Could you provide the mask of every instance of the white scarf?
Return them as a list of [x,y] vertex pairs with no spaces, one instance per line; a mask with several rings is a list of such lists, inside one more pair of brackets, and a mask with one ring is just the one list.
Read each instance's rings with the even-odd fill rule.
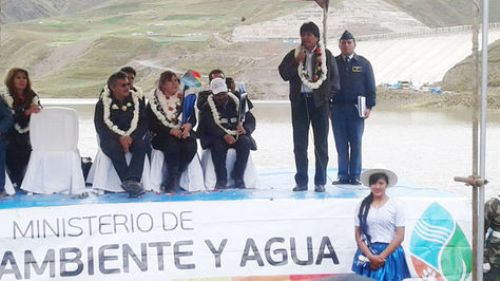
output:
[[[325,48],[321,40],[320,40],[318,44],[320,49],[321,55],[320,57],[321,61],[321,67],[322,73],[318,80],[314,82],[312,82],[312,78],[311,76],[311,80],[308,80],[304,75],[308,72],[304,70],[304,66],[302,61],[300,63],[297,69],[298,71],[299,76],[301,80],[304,85],[311,89],[318,89],[321,85],[327,78],[327,75],[328,71],[326,61],[327,61]],[[295,57],[297,57],[299,53],[303,51],[303,49],[301,45],[295,49]],[[314,65],[313,68],[313,75],[310,76],[314,75],[314,69],[316,65]]]
[[[230,130],[225,128],[222,124],[220,119],[220,115],[217,109],[213,99],[213,94],[208,96],[208,100],[207,100],[210,107],[215,124],[219,127],[225,132],[230,135],[237,135],[237,131],[235,130]],[[228,96],[233,100],[236,105],[236,109],[240,108],[239,107],[239,99],[233,93],[229,92],[228,91]],[[239,116],[236,117],[239,118]]]
[[[6,103],[9,107],[11,111],[14,115],[15,109],[13,108],[14,100],[12,96],[5,90],[1,90],[0,96]],[[29,124],[25,127],[24,128],[18,123],[14,123],[14,127],[17,132],[21,134],[27,133],[29,130]],[[38,95],[35,94],[32,101],[31,105],[39,105],[39,99]]]
[[[112,104],[112,100],[111,95],[107,86],[105,86],[104,91],[101,96],[103,104],[103,118],[104,122],[110,130],[117,134],[121,136],[128,136],[137,129],[138,122],[139,118],[139,109],[140,105],[139,102],[139,97],[137,93],[133,91],[129,91],[132,96],[133,104],[130,103],[130,102],[120,108],[119,108],[117,104]],[[111,109],[116,110],[122,110],[126,111],[128,108],[134,106],[133,117],[131,121],[130,128],[126,131],[119,129],[118,126],[113,123],[111,119]]]
[[[169,128],[180,128],[181,124],[180,120],[182,120],[182,111],[178,116],[177,112],[177,108],[182,105],[182,96],[179,97],[179,94],[171,95],[168,100],[163,93],[157,89],[153,89],[148,96],[148,100],[149,100],[151,104],[151,108],[157,119],[165,126]],[[158,111],[158,105],[162,109]]]

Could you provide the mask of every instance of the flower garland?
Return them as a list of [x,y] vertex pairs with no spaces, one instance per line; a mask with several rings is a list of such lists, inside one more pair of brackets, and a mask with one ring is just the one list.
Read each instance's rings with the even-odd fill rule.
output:
[[[231,130],[224,128],[220,120],[220,115],[217,109],[213,99],[213,94],[209,96],[207,100],[211,110],[214,121],[218,127],[219,127],[225,132],[228,134],[233,135],[237,135],[237,131],[235,130]],[[233,100],[236,105],[236,108],[240,107],[239,106],[239,99],[233,93],[229,92],[228,91],[228,96]]]
[[[170,105],[163,93],[159,92],[159,89],[155,89],[148,95],[148,100],[152,103],[151,108],[153,112],[159,121],[165,126],[169,128],[175,128],[177,129],[181,127],[181,125],[179,121],[182,117],[182,112],[179,114],[177,114],[178,109],[182,106],[182,95],[179,93],[175,95],[171,96],[169,100],[173,100],[174,106]],[[160,107],[160,110],[157,108]]]
[[[14,100],[12,96],[7,92],[3,90],[0,94],[0,96],[6,103],[9,107],[11,111],[14,115],[15,109],[13,108]],[[28,132],[29,130],[29,124],[25,127],[23,128],[18,122],[14,123],[14,128],[18,133],[23,134]],[[36,95],[33,98],[31,106],[32,105],[39,105],[39,99],[38,95],[34,94]]]
[[101,93],[101,97],[103,104],[103,118],[104,122],[110,130],[117,134],[121,136],[128,136],[137,129],[139,118],[139,98],[135,91],[130,91],[133,100],[133,104],[129,103],[121,107],[121,110],[126,111],[130,107],[134,106],[133,116],[130,127],[127,131],[120,130],[111,120],[111,109],[117,110],[120,109],[117,104],[112,104],[111,93],[106,85],[102,94]]
[[[312,77],[309,77],[308,71],[304,67],[303,61],[299,63],[298,69],[298,73],[301,80],[304,85],[311,89],[318,89],[321,85],[327,78],[328,68],[327,70],[326,59],[325,53],[326,54],[325,48],[321,40],[318,42],[319,48],[317,47],[314,51],[315,56],[316,54],[315,64],[313,67],[313,72]],[[302,46],[298,46],[295,50],[295,57],[298,57],[299,52],[303,52]],[[324,56],[324,58],[321,57]]]

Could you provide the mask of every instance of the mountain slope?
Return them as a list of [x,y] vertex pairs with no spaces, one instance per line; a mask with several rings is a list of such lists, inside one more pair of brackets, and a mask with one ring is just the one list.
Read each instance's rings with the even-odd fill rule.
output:
[[107,1],[103,0],[87,0],[83,1],[79,0],[5,0],[1,2],[2,6],[2,10],[0,16],[0,22],[5,23],[14,22],[18,22],[49,17],[67,15],[94,7],[96,5],[101,5]]
[[[472,24],[473,8],[471,0],[384,0],[387,2],[400,8],[431,27],[439,27]],[[490,1],[490,22],[500,22],[500,1]]]
[[[473,76],[473,59],[471,55],[464,60],[456,65],[448,71],[443,79],[443,87],[448,90],[461,91],[471,91],[473,86],[472,80]],[[489,45],[489,57],[488,66],[489,78],[488,85],[491,91],[496,93],[500,93],[500,39]]]

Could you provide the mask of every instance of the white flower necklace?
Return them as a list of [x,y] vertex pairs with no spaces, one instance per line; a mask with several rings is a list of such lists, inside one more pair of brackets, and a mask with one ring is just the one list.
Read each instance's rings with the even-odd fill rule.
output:
[[[316,55],[316,61],[320,59],[320,65],[318,66],[316,62],[313,68],[313,72],[312,77],[308,77],[308,72],[304,68],[303,62],[300,62],[298,68],[298,73],[301,80],[304,85],[311,89],[318,89],[321,85],[327,78],[327,73],[328,71],[326,63],[327,58],[326,57],[326,53],[325,48],[321,40],[318,42],[319,47],[314,52]],[[303,46],[298,46],[295,50],[295,57],[298,57],[299,52],[303,52]]]
[[[225,128],[222,124],[220,119],[220,115],[217,109],[213,99],[213,94],[208,96],[208,103],[210,107],[214,121],[218,127],[219,127],[225,132],[228,134],[233,135],[237,135],[237,131],[235,130],[230,130]],[[228,96],[233,100],[236,105],[236,108],[239,108],[239,99],[233,93],[229,92],[228,91]]]
[[[156,89],[149,94],[148,99],[151,103],[151,108],[153,112],[159,121],[165,126],[169,128],[180,128],[181,126],[179,121],[182,117],[182,112],[178,115],[176,109],[182,105],[182,99],[177,94],[170,96],[169,100],[173,105],[169,103],[163,93]],[[162,109],[158,111],[158,105]],[[171,106],[172,110],[169,110]]]
[[[2,99],[6,102],[10,109],[13,114],[15,113],[15,109],[13,107],[14,102],[13,97],[8,93],[3,91],[0,95]],[[29,124],[25,127],[23,128],[18,122],[14,123],[14,127],[17,132],[21,134],[27,133],[29,130]],[[38,95],[35,94],[32,101],[31,105],[38,105],[39,103],[39,99]]]
[[[111,94],[107,86],[105,86],[104,91],[101,96],[103,104],[103,118],[104,122],[110,130],[117,134],[121,136],[128,136],[137,129],[138,122],[139,118],[139,98],[135,91],[130,91],[131,96],[132,94],[133,105],[134,106],[133,117],[131,121],[130,128],[126,131],[119,129],[118,126],[113,123],[111,119],[111,109],[117,110],[120,109],[117,104],[112,104]],[[125,111],[132,106],[131,102],[126,104],[122,106],[121,110]]]

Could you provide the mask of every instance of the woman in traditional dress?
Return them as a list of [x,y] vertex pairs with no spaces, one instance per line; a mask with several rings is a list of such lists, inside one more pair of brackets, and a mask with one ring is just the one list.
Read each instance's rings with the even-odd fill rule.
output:
[[18,68],[14,68],[9,71],[5,80],[5,84],[7,89],[7,93],[2,93],[1,96],[10,108],[13,115],[14,126],[10,130],[7,136],[6,161],[8,173],[17,190],[19,190],[25,173],[32,149],[30,141],[29,130],[29,126],[31,114],[40,112],[41,108],[38,95],[32,88],[28,72],[24,69]]
[[[196,137],[193,128],[196,124],[196,117],[194,113],[194,109],[191,108],[189,116],[183,116],[183,105],[184,95],[180,88],[179,79],[175,73],[171,71],[166,71],[161,74],[157,88],[152,91],[148,96],[149,101],[148,112],[152,137],[152,145],[154,149],[162,151],[165,157],[165,164],[168,170],[163,175],[161,187],[165,192],[170,193],[175,192],[179,187],[180,176],[186,169],[195,155],[197,151]],[[184,118],[185,122],[181,122]]]
[[363,184],[370,187],[371,192],[368,196],[364,198],[359,207],[355,219],[355,239],[358,245],[358,249],[354,257],[352,270],[357,273],[381,281],[395,281],[402,280],[410,276],[403,249],[400,244],[404,241],[405,221],[404,211],[400,206],[397,201],[386,194],[386,188],[393,186],[397,183],[397,177],[395,173],[386,169],[370,169],[361,174],[361,180]]

